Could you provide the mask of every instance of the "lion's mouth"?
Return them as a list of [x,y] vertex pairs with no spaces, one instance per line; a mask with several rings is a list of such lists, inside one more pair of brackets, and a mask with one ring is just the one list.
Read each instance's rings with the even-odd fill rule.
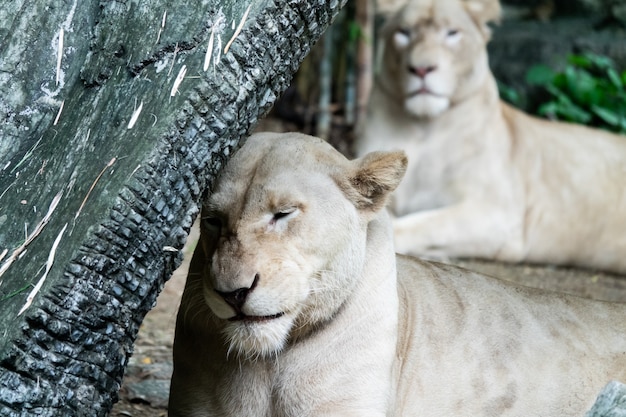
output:
[[433,92],[427,88],[423,87],[415,91],[408,93],[407,93],[406,97],[407,99],[423,95],[428,95],[438,97],[442,96]]
[[284,311],[276,314],[264,316],[251,316],[240,313],[233,317],[227,320],[232,321],[250,322],[264,322],[276,319],[281,317],[284,315]]

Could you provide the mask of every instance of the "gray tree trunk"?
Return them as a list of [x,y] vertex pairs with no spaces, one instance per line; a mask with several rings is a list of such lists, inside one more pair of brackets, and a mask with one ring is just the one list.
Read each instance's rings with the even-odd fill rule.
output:
[[[181,260],[180,252],[196,213],[199,201],[230,154],[288,84],[294,71],[345,0],[242,0],[160,1],[144,0],[80,1],[2,0],[0,7],[0,416],[106,416],[114,401],[140,324],[166,280]],[[246,14],[246,19],[233,44],[224,49]]]

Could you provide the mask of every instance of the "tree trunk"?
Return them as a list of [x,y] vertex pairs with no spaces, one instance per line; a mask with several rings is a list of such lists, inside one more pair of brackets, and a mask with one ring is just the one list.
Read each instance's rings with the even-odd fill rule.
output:
[[294,71],[345,0],[206,0],[195,2],[175,0],[60,1],[4,0],[0,8],[0,315],[0,416],[104,416],[113,405],[140,324],[160,290],[182,258],[180,253],[202,197],[239,142],[288,85]]

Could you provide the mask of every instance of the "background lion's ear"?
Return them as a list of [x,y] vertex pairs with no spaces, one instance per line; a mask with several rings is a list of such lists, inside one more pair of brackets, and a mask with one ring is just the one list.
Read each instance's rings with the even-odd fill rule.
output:
[[379,0],[375,2],[377,16],[385,17],[385,19],[389,18],[397,13],[403,7],[404,7],[407,2],[406,0]]
[[346,195],[355,205],[359,210],[374,213],[382,209],[386,203],[388,197],[398,186],[406,171],[408,160],[406,154],[400,150],[393,152],[373,152],[361,158],[351,162],[353,169],[348,178],[347,182],[343,188]]
[[499,23],[501,16],[501,8],[499,0],[462,0],[462,3],[468,13],[481,29],[486,39],[490,39],[491,31],[487,23]]

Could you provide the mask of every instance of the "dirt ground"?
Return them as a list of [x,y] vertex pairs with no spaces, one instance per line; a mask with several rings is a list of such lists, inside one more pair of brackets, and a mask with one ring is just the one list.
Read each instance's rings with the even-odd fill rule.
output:
[[[166,285],[159,297],[156,307],[146,316],[135,345],[135,352],[126,371],[124,382],[120,394],[120,400],[114,407],[110,415],[114,417],[163,417],[167,415],[167,401],[169,389],[169,380],[172,370],[171,353],[177,309],[184,285],[189,262],[198,238],[198,228],[194,227],[184,250],[185,261]],[[466,268],[477,270],[487,274],[531,286],[570,293],[602,300],[626,302],[626,277],[620,277],[602,273],[564,268],[504,264],[482,261],[459,261],[458,264]]]

